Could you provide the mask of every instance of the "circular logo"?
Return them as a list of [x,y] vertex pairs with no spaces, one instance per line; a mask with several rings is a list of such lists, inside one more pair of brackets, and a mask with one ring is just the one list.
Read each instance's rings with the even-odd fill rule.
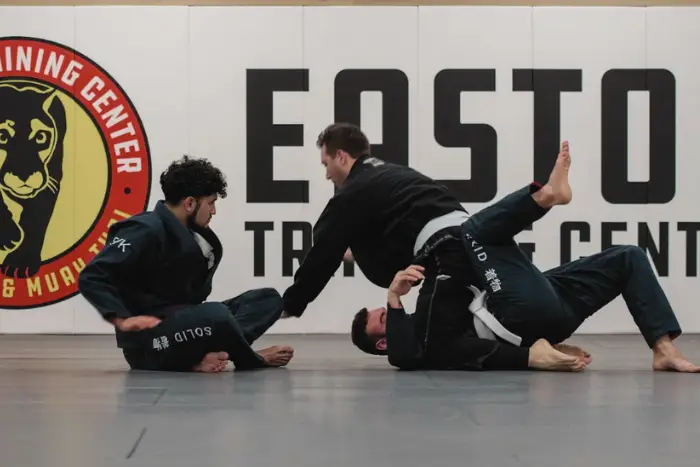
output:
[[59,302],[78,294],[77,282],[80,271],[104,247],[110,225],[147,209],[151,180],[151,163],[148,142],[140,117],[127,95],[105,70],[84,55],[60,44],[34,38],[0,37],[0,308],[17,309],[39,307]]

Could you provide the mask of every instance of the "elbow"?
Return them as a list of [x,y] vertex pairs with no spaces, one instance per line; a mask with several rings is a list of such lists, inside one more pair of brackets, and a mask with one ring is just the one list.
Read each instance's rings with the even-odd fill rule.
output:
[[86,266],[79,274],[77,284],[78,289],[82,294],[84,288],[88,288],[92,278],[92,269],[90,266]]
[[389,356],[388,361],[390,365],[400,370],[405,371],[413,371],[419,369],[418,360],[416,359],[397,356]]
[[78,291],[82,294],[84,294],[86,289],[88,288],[88,284],[89,280],[87,276],[84,272],[84,271],[79,275],[77,285]]
[[85,296],[89,296],[92,291],[95,287],[95,285],[99,280],[100,276],[95,269],[90,263],[81,271],[78,277],[77,284],[77,288],[80,294]]
[[77,287],[78,291],[88,302],[92,303],[93,290],[94,290],[90,279],[88,276],[80,275],[78,279]]

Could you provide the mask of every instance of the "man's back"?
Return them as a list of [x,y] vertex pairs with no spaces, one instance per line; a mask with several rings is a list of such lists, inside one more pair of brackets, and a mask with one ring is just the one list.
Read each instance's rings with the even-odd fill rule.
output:
[[397,271],[407,267],[413,258],[413,248],[418,234],[429,221],[445,214],[455,211],[465,211],[460,203],[444,186],[412,168],[384,162],[374,158],[364,158],[357,161],[341,192],[346,189],[350,198],[360,200],[363,211],[371,215],[361,219],[359,224],[366,227],[357,231],[355,237],[351,238],[350,247],[356,262],[368,279],[378,286],[387,288]]

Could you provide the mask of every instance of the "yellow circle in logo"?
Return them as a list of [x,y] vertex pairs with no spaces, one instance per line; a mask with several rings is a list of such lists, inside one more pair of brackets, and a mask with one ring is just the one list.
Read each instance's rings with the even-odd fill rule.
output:
[[0,42],[0,134],[0,308],[15,309],[33,308],[57,303],[79,293],[77,285],[80,272],[106,245],[110,226],[147,208],[151,184],[151,168],[150,149],[143,124],[134,105],[119,84],[99,65],[78,51],[51,41],[25,37],[1,37]]
[[[24,165],[13,170],[39,171],[37,164],[49,165],[52,157],[57,157],[56,151],[63,151],[63,174],[60,186],[54,186],[50,180],[45,185],[37,187],[36,191],[53,190],[59,192],[46,230],[41,255],[41,261],[50,261],[70,250],[90,231],[101,214],[109,188],[110,176],[108,152],[100,130],[88,112],[72,97],[59,88],[35,80],[25,79],[0,79],[0,93],[14,96],[23,106],[13,108],[15,115],[9,115],[4,111],[0,117],[0,125],[4,124],[9,128],[30,127],[35,133],[41,129],[38,122],[54,121],[54,125],[48,125],[45,138],[51,142],[45,151],[25,154],[11,154],[8,147],[0,157],[0,167],[6,166],[5,174],[14,167],[7,167],[11,161],[24,159],[14,165]],[[7,196],[7,192],[13,189],[11,178],[6,175],[0,182],[0,189],[3,193],[3,199],[14,219],[18,222],[22,216],[35,214],[23,211],[22,206]],[[0,264],[10,252],[0,251]],[[28,192],[26,196],[38,197],[39,193]],[[16,150],[21,151],[22,145],[17,145]]]

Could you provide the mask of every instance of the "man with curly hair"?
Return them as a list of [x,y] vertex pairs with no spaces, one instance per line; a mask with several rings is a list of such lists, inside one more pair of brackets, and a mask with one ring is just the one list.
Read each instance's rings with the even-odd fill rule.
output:
[[216,211],[215,203],[219,197],[225,198],[227,185],[224,175],[208,161],[184,156],[181,160],[173,162],[159,177],[165,200],[159,200],[153,211],[144,212],[110,226],[105,248],[80,272],[79,291],[104,319],[115,326],[117,342],[132,370],[222,372],[230,359],[238,370],[285,366],[293,356],[293,349],[286,346],[275,346],[256,352],[250,346],[282,316],[284,306],[282,298],[276,290],[268,288],[250,290],[223,302],[206,302],[212,288],[212,280],[222,258],[223,247],[209,224]]

